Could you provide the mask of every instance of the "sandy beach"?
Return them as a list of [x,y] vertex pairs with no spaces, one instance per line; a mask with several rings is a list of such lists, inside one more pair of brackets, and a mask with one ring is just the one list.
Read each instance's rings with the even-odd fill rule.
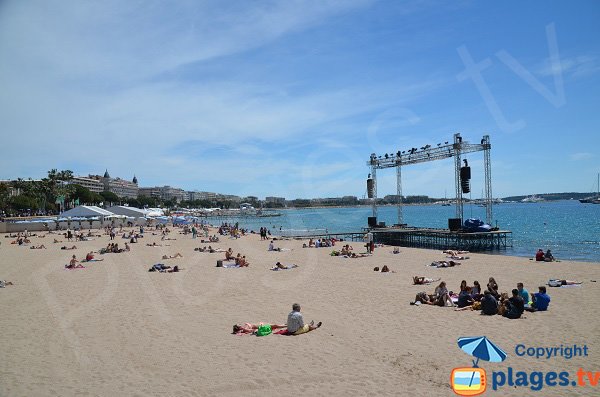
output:
[[[452,368],[470,366],[472,358],[457,347],[457,337],[485,335],[509,354],[502,363],[479,362],[491,378],[492,371],[568,371],[573,380],[577,370],[600,371],[600,282],[600,264],[571,262],[537,263],[524,258],[472,253],[454,268],[431,268],[430,262],[446,258],[440,251],[404,248],[394,255],[391,247],[378,247],[370,257],[352,259],[330,256],[331,248],[301,248],[305,240],[276,240],[275,246],[290,250],[267,252],[268,243],[255,234],[236,239],[225,237],[211,246],[245,254],[251,265],[247,268],[216,268],[216,261],[225,254],[195,252],[193,248],[210,245],[173,230],[170,242],[148,232],[128,253],[96,255],[104,261],[85,263],[86,269],[67,270],[63,267],[74,253],[80,258],[107,245],[110,237],[103,235],[93,241],[52,244],[55,234],[32,238],[32,245],[44,244],[48,248],[37,250],[10,244],[11,238],[0,237],[0,278],[15,283],[0,290],[0,332],[3,336],[0,390],[1,396],[267,396],[301,394],[330,396],[363,395],[453,396],[449,383]],[[493,275],[502,290],[509,292],[521,281],[531,293],[552,278],[584,281],[581,287],[547,288],[552,301],[548,312],[528,313],[520,320],[483,316],[477,312],[408,304],[420,290],[432,293],[436,285],[412,285],[413,274],[446,280],[449,290],[458,291],[461,280],[486,282]],[[269,335],[265,337],[231,335],[233,323],[285,322],[294,302],[301,303],[305,321],[323,321],[322,328],[301,336]],[[598,395],[600,387],[545,387],[540,391],[506,385],[495,391],[488,386],[488,395]],[[515,355],[515,347],[520,344],[530,347],[589,346],[588,356],[539,358]],[[156,262],[181,267],[180,273],[147,272]],[[282,271],[268,270],[278,261],[299,267]],[[387,265],[394,273],[373,272],[373,267]],[[365,251],[362,242],[350,242],[356,252]],[[184,258],[161,260],[162,255],[184,254]],[[76,244],[77,250],[63,251],[59,246]],[[148,247],[153,241],[163,246]],[[119,245],[126,241],[117,236]]]

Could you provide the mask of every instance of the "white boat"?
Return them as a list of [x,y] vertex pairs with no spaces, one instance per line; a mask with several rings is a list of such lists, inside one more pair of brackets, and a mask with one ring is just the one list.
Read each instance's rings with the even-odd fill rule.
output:
[[521,200],[521,202],[526,203],[535,203],[545,201],[544,199],[535,195],[531,195]]

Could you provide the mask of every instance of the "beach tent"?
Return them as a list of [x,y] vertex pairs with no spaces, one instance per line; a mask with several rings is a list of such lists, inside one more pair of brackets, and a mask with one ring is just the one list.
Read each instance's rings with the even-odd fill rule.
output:
[[107,210],[115,214],[119,215],[123,215],[128,217],[137,219],[138,218],[143,218],[147,216],[147,211],[145,210],[134,207],[120,206],[111,206]]
[[104,217],[114,215],[112,212],[103,209],[96,206],[90,206],[82,205],[64,212],[60,214],[60,218],[68,218],[81,217],[85,218],[94,217]]

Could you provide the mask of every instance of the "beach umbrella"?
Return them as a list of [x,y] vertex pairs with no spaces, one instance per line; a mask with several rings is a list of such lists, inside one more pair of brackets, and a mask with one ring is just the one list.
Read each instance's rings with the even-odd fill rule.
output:
[[504,351],[494,344],[485,336],[479,337],[462,337],[458,339],[458,346],[468,354],[477,358],[477,361],[474,361],[474,367],[477,367],[479,359],[492,362],[500,362],[506,359],[507,355]]
[[[473,361],[473,365],[476,369],[480,359],[492,362],[501,362],[505,360],[507,356],[505,352],[494,344],[485,336],[479,337],[462,337],[458,339],[458,346],[468,354],[477,358],[477,360]],[[471,386],[475,373],[474,371],[468,384]]]

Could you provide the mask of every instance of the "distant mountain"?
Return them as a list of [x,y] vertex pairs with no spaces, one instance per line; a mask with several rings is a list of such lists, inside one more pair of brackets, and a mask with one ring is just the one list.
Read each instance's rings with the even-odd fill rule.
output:
[[[568,200],[572,199],[577,200],[582,199],[594,194],[595,193],[588,193],[569,192],[565,193],[552,193],[536,194],[534,195],[547,201]],[[520,201],[532,195],[521,195],[519,196],[515,196],[503,197],[502,200],[507,201]]]

